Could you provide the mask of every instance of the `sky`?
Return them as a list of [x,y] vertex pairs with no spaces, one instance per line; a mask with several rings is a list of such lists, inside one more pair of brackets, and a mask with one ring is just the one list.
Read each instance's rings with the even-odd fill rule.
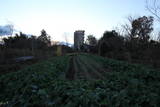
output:
[[126,20],[127,22],[127,17],[131,15],[132,16],[137,16],[150,15],[148,11],[146,10],[145,5],[145,0],[0,0],[0,8],[1,6],[0,13],[0,25],[13,24],[16,30],[19,31],[23,32],[27,34],[40,35],[40,31],[44,28],[49,35],[50,35],[52,40],[57,41],[66,41],[66,37],[68,42],[73,43],[73,35],[75,30],[85,30],[85,35],[88,35],[93,34],[96,38],[100,38],[106,30],[111,30],[118,26],[125,23]]

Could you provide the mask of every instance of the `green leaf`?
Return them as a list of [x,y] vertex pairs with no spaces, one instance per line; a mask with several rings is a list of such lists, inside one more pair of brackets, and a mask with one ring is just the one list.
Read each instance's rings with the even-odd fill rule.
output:
[[38,92],[39,95],[46,95],[47,93],[45,89],[40,89]]

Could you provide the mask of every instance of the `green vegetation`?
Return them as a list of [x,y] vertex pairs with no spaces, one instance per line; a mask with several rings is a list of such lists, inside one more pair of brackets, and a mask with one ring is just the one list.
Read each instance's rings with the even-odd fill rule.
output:
[[42,100],[47,99],[43,96],[44,99],[41,99],[41,94],[44,94],[45,90],[45,88],[50,87],[53,81],[59,78],[64,78],[60,75],[65,75],[63,74],[67,68],[68,65],[67,64],[69,60],[69,57],[65,56],[63,57],[57,57],[44,62],[33,65],[23,70],[16,72],[14,72],[3,75],[0,76],[0,104],[6,103],[10,105],[24,105],[29,104],[29,102],[33,104],[37,104],[46,103]]
[[[99,106],[116,107],[133,107],[137,106],[148,107],[157,107],[160,103],[160,72],[150,68],[145,67],[141,65],[131,64],[114,60],[108,59],[101,57],[88,54],[73,54],[68,56],[56,57],[54,58],[42,63],[36,64],[18,72],[10,73],[0,76],[0,105],[21,106],[42,106],[75,107],[79,106],[84,107],[95,107]],[[67,79],[65,75],[69,73],[75,77],[71,80]],[[75,72],[67,71],[69,70],[73,70]],[[69,60],[73,60],[72,62]],[[68,65],[70,62],[70,66]],[[68,68],[72,67],[72,69]]]

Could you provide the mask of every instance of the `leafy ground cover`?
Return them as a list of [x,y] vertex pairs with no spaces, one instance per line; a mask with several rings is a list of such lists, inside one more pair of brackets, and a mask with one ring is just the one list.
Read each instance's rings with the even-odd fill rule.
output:
[[88,54],[74,54],[72,55],[64,56],[51,59],[45,62],[34,65],[23,70],[18,72],[10,73],[0,76],[0,105],[11,106],[44,106],[67,107],[122,107],[158,107],[160,104],[160,72],[153,69],[142,66],[143,65],[130,64],[123,62]]

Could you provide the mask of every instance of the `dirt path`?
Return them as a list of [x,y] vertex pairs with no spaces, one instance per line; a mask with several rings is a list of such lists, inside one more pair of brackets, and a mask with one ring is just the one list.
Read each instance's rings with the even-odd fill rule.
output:
[[69,63],[69,68],[65,75],[66,79],[73,80],[74,79],[75,71],[76,73],[74,65],[75,64],[74,60],[75,56],[72,56]]
[[99,63],[97,62],[93,59],[84,55],[82,55],[76,54],[78,55],[73,55],[71,56],[70,65],[68,71],[67,70],[65,77],[66,75],[66,79],[73,80],[83,79],[87,80],[100,79],[105,79],[105,72],[107,72],[107,70],[103,68],[103,66]]

